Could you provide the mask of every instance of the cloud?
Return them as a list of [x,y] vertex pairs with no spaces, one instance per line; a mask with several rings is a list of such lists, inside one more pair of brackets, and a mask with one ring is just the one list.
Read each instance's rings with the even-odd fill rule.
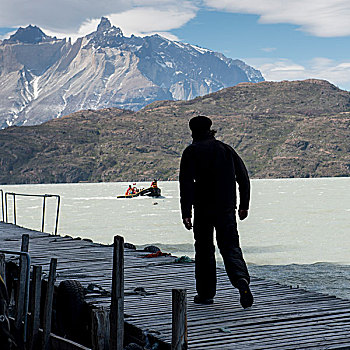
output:
[[270,60],[265,58],[245,59],[245,61],[261,71],[265,79],[271,81],[294,80],[301,80],[313,78],[327,80],[343,89],[350,90],[350,60],[346,62],[340,62],[327,58],[321,57],[317,57],[303,64],[296,63],[288,59],[280,58],[281,59]]
[[276,48],[272,47],[269,47],[265,48],[261,48],[262,51],[267,52],[272,52],[276,50]]
[[126,11],[120,13],[112,14],[109,17],[112,23],[117,26],[122,28],[123,32],[128,36],[132,34],[139,35],[143,35],[158,32],[163,32],[163,34],[168,31],[182,26],[196,16],[196,9],[187,2],[186,6],[169,6],[165,8],[143,7],[139,7]]
[[36,25],[43,29],[49,35],[53,35],[59,37],[66,37],[70,36],[74,38],[85,35],[95,30],[99,21],[102,16],[108,17],[113,24],[121,28],[125,34],[145,35],[149,33],[156,33],[162,32],[164,36],[176,38],[166,31],[168,31],[182,26],[196,16],[197,8],[191,1],[185,0],[180,0],[176,2],[169,0],[101,0],[97,1],[81,0],[37,0],[33,1],[23,0],[1,0],[0,7],[0,27],[9,27],[14,28],[31,24]]
[[236,13],[256,14],[260,16],[259,23],[287,23],[299,26],[300,30],[319,37],[327,37],[346,36],[350,35],[350,2],[346,0],[263,0],[204,0],[205,5],[215,9]]
[[4,33],[6,34],[0,35],[0,40],[7,39],[17,31],[17,30],[18,29],[14,30]]

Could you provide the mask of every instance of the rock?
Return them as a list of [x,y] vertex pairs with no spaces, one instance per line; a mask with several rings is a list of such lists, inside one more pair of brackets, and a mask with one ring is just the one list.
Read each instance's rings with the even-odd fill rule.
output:
[[156,246],[152,245],[151,245],[150,246],[146,246],[144,249],[144,251],[146,251],[152,253],[156,253],[162,250],[159,250],[161,249]]
[[133,244],[125,242],[124,244],[124,248],[135,250],[136,250],[136,246]]

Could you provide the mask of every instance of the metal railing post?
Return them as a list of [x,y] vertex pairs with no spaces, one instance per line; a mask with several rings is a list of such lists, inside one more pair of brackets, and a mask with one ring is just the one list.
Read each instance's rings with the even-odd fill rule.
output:
[[5,205],[6,223],[8,223],[8,217],[9,219],[8,210],[8,196],[11,195],[13,196],[13,208],[14,222],[15,226],[17,223],[16,202],[16,196],[35,197],[43,197],[42,217],[41,228],[41,232],[44,232],[45,223],[46,207],[46,198],[49,197],[56,197],[57,199],[56,218],[55,223],[54,234],[57,235],[58,228],[58,224],[60,209],[60,196],[58,195],[44,194],[45,195],[31,194],[26,194],[9,192],[5,192]]
[[60,208],[60,196],[58,195],[56,195],[57,199],[57,205],[56,218],[55,229],[54,234],[57,235],[58,225],[59,214]]
[[46,201],[46,195],[44,195],[43,198],[43,202],[42,217],[42,221],[41,232],[44,232],[44,227],[45,217]]
[[7,197],[8,199],[8,194],[6,191],[5,196],[5,201],[6,217],[6,221],[4,222],[8,223],[8,202]]
[[4,216],[4,196],[2,188],[1,190],[0,188],[1,198],[2,214],[2,221],[4,222],[5,217]]
[[17,225],[16,210],[16,194],[14,193],[12,193],[13,197],[13,204],[14,220],[14,224]]

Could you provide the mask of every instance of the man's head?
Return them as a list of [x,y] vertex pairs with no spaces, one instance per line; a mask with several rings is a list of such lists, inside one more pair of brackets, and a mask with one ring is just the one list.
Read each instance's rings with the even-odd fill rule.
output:
[[192,118],[189,122],[189,128],[191,129],[193,138],[200,137],[207,135],[211,132],[210,127],[212,126],[212,122],[210,118],[209,118],[205,116],[199,115],[197,116]]
[[209,131],[212,124],[212,122],[208,117],[200,115],[197,116],[192,118],[189,122],[189,126],[191,130],[191,131],[196,133],[198,132],[202,132]]

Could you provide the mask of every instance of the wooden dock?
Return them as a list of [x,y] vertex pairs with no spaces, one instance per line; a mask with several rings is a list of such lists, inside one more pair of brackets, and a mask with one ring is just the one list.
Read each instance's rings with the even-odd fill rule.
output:
[[[230,284],[225,272],[222,268],[218,268],[218,289],[214,305],[205,306],[192,303],[195,292],[193,263],[175,263],[175,257],[141,258],[148,253],[125,248],[125,312],[126,332],[132,331],[135,337],[140,336],[144,341],[158,339],[161,344],[171,344],[172,320],[171,289],[176,288],[187,289],[188,348],[194,349],[350,349],[350,301],[283,285],[274,282],[252,277],[251,288],[255,298],[255,303],[251,309],[243,310],[239,304],[239,294]],[[44,273],[48,274],[50,259],[57,258],[57,284],[63,280],[72,279],[80,281],[84,287],[93,284],[101,288],[102,293],[87,294],[87,301],[97,307],[110,308],[110,302],[113,250],[111,246],[97,244],[89,241],[50,235],[0,222],[0,249],[20,251],[22,234],[30,234],[29,250],[32,265],[42,265]],[[134,292],[137,287],[143,287],[145,292]]]

